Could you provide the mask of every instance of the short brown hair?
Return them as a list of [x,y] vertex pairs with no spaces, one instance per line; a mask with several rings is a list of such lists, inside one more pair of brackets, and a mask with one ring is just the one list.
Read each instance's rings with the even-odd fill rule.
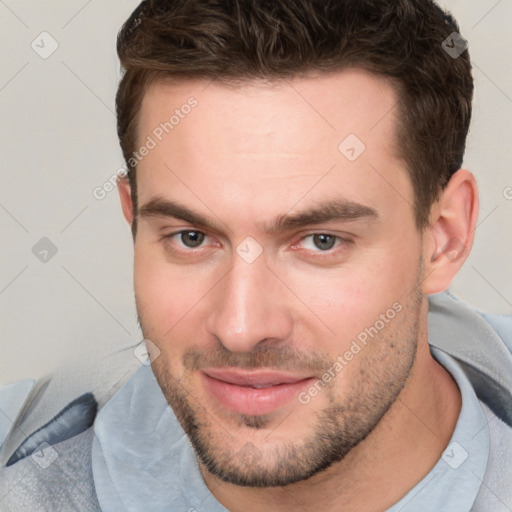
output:
[[[455,59],[441,45],[454,32],[460,32],[455,19],[431,0],[146,0],[140,4],[123,26],[118,35],[117,50],[124,72],[116,97],[118,135],[128,171],[135,211],[137,211],[136,170],[130,159],[136,149],[137,120],[141,102],[147,88],[154,80],[204,78],[226,82],[242,80],[290,78],[314,72],[329,72],[356,67],[385,76],[395,85],[399,100],[396,140],[400,157],[405,161],[414,189],[416,223],[419,230],[428,225],[430,209],[454,172],[461,168],[470,121],[473,90],[470,59],[467,50]],[[135,237],[135,220],[132,230]]]

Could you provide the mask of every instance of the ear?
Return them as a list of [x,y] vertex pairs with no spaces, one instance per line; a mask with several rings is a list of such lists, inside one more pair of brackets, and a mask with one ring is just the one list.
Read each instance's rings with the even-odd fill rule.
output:
[[460,169],[452,177],[438,200],[431,209],[429,226],[425,229],[424,238],[424,258],[425,270],[422,285],[425,294],[434,294],[446,290],[469,254],[473,244],[478,214],[478,192],[475,178],[468,170]]
[[118,178],[118,191],[121,203],[123,214],[124,217],[130,226],[132,226],[134,218],[133,209],[133,205],[131,195],[131,187],[128,178],[124,177]]

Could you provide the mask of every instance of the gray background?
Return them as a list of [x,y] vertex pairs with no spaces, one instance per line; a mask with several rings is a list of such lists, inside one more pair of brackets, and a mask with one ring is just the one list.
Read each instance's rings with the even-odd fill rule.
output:
[[[129,229],[121,215],[117,193],[114,189],[102,200],[94,199],[92,191],[110,178],[123,163],[115,132],[114,99],[120,72],[114,49],[117,31],[138,2],[129,0],[76,0],[39,2],[20,0],[0,0],[0,32],[2,36],[0,80],[1,132],[0,228],[2,235],[0,277],[0,384],[41,376],[70,361],[99,361],[107,354],[139,342],[142,338],[137,326],[132,287],[132,243]],[[477,308],[496,313],[512,313],[512,239],[511,234],[512,204],[512,75],[510,63],[512,0],[447,0],[441,4],[451,10],[460,22],[462,35],[469,40],[476,84],[473,122],[464,166],[474,172],[480,185],[481,207],[474,250],[450,290]],[[50,51],[53,38],[59,46],[47,59],[39,55]],[[39,241],[46,236],[58,250],[54,256],[47,241]],[[44,30],[52,36],[39,36]]]

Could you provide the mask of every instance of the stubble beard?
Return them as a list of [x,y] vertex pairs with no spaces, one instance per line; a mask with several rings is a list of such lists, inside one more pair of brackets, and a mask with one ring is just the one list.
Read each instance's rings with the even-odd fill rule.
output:
[[[340,461],[372,432],[397,399],[410,376],[416,357],[418,342],[418,332],[421,315],[422,295],[418,288],[415,298],[398,314],[402,321],[395,319],[358,354],[350,364],[359,364],[356,381],[352,382],[343,395],[336,393],[335,385],[324,388],[327,405],[318,412],[308,434],[298,441],[282,442],[278,445],[245,443],[240,450],[228,432],[238,431],[243,436],[266,428],[271,420],[268,416],[253,416],[237,415],[237,421],[224,429],[208,410],[187,387],[187,379],[177,379],[166,369],[164,357],[158,358],[151,367],[164,395],[189,439],[199,461],[209,473],[225,482],[241,486],[265,488],[290,485],[310,478]],[[216,363],[222,362],[227,366],[254,367],[263,366],[284,369],[282,365],[265,365],[271,360],[285,361],[281,356],[273,357],[272,349],[267,353],[261,351],[249,359],[245,356],[239,365],[236,361],[240,354],[228,353],[222,346],[213,358]],[[196,349],[188,352],[188,360],[204,361],[205,357]],[[143,318],[139,315],[139,322],[145,337],[151,331],[146,329]],[[286,366],[293,368],[293,362],[288,359]],[[303,360],[318,360],[306,355]],[[344,377],[343,372],[333,380]]]

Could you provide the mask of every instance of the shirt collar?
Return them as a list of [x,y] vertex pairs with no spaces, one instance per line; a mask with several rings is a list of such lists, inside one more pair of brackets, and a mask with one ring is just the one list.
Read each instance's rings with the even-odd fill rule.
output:
[[452,376],[459,387],[462,397],[462,406],[456,426],[451,439],[441,458],[430,472],[396,504],[386,512],[430,512],[434,510],[450,510],[450,512],[466,512],[470,510],[477,497],[487,466],[490,449],[490,436],[486,417],[469,380],[455,360],[449,355],[441,350],[431,346],[431,353]]

